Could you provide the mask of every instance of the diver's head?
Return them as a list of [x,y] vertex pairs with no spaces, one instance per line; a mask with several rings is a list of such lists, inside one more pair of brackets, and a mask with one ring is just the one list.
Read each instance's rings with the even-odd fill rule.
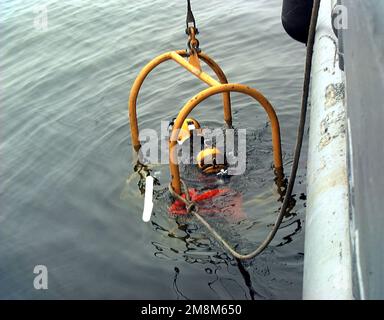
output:
[[[199,123],[196,119],[192,118],[188,118],[184,120],[184,121],[178,135],[177,141],[180,146],[186,143],[190,143],[192,148],[198,145],[192,146],[192,137],[195,135],[199,136],[202,140],[201,141],[201,146],[198,142],[199,148],[198,146],[197,154],[193,152],[193,156],[196,161],[197,167],[203,174],[208,175],[216,175],[221,173],[226,172],[227,166],[223,153],[217,148],[209,145],[205,145],[204,137],[202,136],[202,132],[201,127]],[[169,128],[172,129],[175,118],[170,123]]]
[[212,147],[208,147],[200,151],[196,157],[197,165],[201,172],[205,174],[217,174],[222,171],[226,171],[227,167],[224,156],[218,148]]
[[[196,119],[192,118],[189,118],[185,119],[178,133],[177,143],[178,142],[179,146],[188,140],[190,140],[193,135],[194,130],[195,131],[199,132],[201,128],[201,127],[199,123]],[[172,130],[174,123],[174,122],[176,118],[175,118],[170,122],[169,126],[169,130]]]

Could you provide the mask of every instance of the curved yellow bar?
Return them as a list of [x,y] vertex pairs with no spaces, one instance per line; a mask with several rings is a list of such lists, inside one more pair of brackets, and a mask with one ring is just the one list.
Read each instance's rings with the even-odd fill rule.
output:
[[[129,114],[132,142],[135,152],[139,150],[141,146],[139,140],[139,132],[137,118],[137,99],[139,91],[145,79],[150,72],[160,64],[168,60],[174,60],[203,81],[210,85],[215,86],[221,83],[228,83],[227,79],[224,73],[217,63],[207,55],[204,53],[200,52],[199,56],[215,73],[219,79],[220,83],[213,79],[207,74],[198,69],[181,57],[189,56],[186,50],[179,50],[177,51],[167,52],[157,57],[147,64],[141,71],[135,81],[131,89],[129,99]],[[223,95],[224,115],[224,119],[228,126],[231,127],[232,123],[230,96],[228,92],[224,92]]]
[[177,194],[181,194],[181,189],[179,168],[177,156],[177,138],[178,132],[184,121],[192,110],[201,102],[211,96],[219,93],[228,92],[238,92],[246,94],[252,97],[258,101],[267,113],[271,124],[272,132],[273,154],[274,164],[275,170],[282,170],[282,158],[281,149],[280,128],[277,116],[272,106],[266,98],[257,90],[241,84],[223,84],[211,87],[202,91],[187,102],[178,115],[174,123],[169,143],[169,160],[172,188]]
[[[226,76],[223,71],[218,65],[216,62],[203,52],[200,52],[199,55],[200,59],[204,61],[215,73],[219,80],[220,80],[221,84],[227,84],[228,82]],[[228,126],[228,127],[232,128],[232,115],[231,108],[230,93],[229,91],[227,92],[223,92],[223,98],[224,116],[224,120]]]

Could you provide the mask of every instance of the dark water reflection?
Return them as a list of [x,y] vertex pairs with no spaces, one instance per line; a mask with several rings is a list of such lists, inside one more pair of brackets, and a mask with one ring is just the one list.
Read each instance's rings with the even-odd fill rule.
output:
[[[152,242],[155,256],[159,259],[175,263],[174,289],[179,299],[191,299],[199,297],[190,294],[189,288],[182,290],[178,284],[183,276],[182,271],[177,265],[191,264],[201,267],[209,277],[206,284],[211,292],[212,298],[249,299],[264,299],[271,298],[270,292],[257,289],[259,284],[253,273],[258,273],[262,276],[264,282],[271,274],[269,264],[276,259],[272,254],[276,249],[292,242],[302,230],[302,222],[298,217],[294,207],[296,202],[294,198],[278,234],[280,239],[274,241],[274,249],[268,248],[264,255],[250,261],[241,261],[226,253],[205,228],[201,226],[190,216],[172,216],[167,213],[167,209],[172,201],[167,190],[167,179],[165,175],[165,186],[160,184],[156,193],[155,212],[151,222],[153,230],[160,235],[161,240]],[[271,169],[272,150],[265,145],[271,141],[263,137],[271,134],[264,128],[260,130],[247,130],[247,145],[252,145],[253,141],[258,141],[258,146],[247,150],[247,169],[243,176],[234,176],[219,187],[231,188],[235,189],[243,195],[243,208],[246,212],[246,218],[236,222],[230,222],[219,215],[206,217],[209,222],[237,250],[244,253],[248,253],[258,245],[268,233],[273,224],[282,202],[282,194],[285,190],[286,179],[278,180]],[[205,188],[198,176],[198,172],[193,165],[181,165],[181,175],[188,181],[188,185],[201,190]],[[149,174],[154,175],[154,170],[149,166],[135,165],[140,177],[136,179],[139,190],[143,193],[144,178]],[[162,176],[162,170],[168,172],[166,166],[158,167],[156,172],[158,176]],[[295,258],[298,267],[302,260],[302,253],[298,252]],[[265,260],[266,265],[261,267],[259,260]],[[220,207],[225,208],[226,203],[224,198]],[[270,283],[275,281],[280,278],[271,278]],[[264,148],[266,152],[256,152]],[[255,194],[259,198],[255,202]],[[229,274],[221,274],[226,270]]]

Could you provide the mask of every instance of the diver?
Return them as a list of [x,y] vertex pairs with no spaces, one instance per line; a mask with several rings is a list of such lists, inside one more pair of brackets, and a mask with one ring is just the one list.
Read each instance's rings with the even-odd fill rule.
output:
[[[192,200],[198,204],[200,214],[224,218],[226,220],[235,221],[237,222],[247,218],[242,208],[242,194],[228,187],[228,184],[231,176],[228,173],[228,163],[226,157],[225,150],[221,150],[212,138],[206,136],[198,121],[193,118],[187,118],[184,122],[178,134],[177,142],[183,151],[181,157],[181,169],[186,177],[189,177],[188,184],[195,187],[187,189]],[[170,213],[176,215],[187,215],[184,203],[179,200],[175,200],[169,208]],[[167,127],[171,131],[174,124],[174,118]]]

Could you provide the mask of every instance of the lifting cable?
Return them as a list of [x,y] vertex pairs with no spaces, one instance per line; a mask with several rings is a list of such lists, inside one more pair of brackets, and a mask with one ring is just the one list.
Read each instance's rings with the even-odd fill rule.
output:
[[[244,260],[253,258],[260,254],[268,246],[275,236],[281,224],[289,206],[296,177],[298,168],[304,134],[307,110],[310,85],[310,78],[312,66],[312,61],[317,22],[321,0],[314,0],[312,11],[307,44],[305,70],[299,123],[297,131],[297,135],[291,174],[289,180],[285,196],[278,216],[272,229],[263,242],[255,250],[248,254],[241,254],[234,250],[212,227],[202,216],[198,214],[198,207],[191,199],[186,184],[181,180],[183,189],[184,189],[185,198],[175,193],[170,183],[169,189],[172,195],[176,198],[185,203],[187,211],[195,216],[230,253],[236,258],[240,260]],[[187,0],[188,4],[187,19],[187,31],[189,23],[192,23],[195,29],[195,20],[194,20],[190,4],[190,0]]]
[[189,34],[188,32],[189,28],[193,27],[196,31],[197,31],[196,24],[194,16],[192,10],[190,0],[187,0],[187,9],[186,26],[186,33]]

